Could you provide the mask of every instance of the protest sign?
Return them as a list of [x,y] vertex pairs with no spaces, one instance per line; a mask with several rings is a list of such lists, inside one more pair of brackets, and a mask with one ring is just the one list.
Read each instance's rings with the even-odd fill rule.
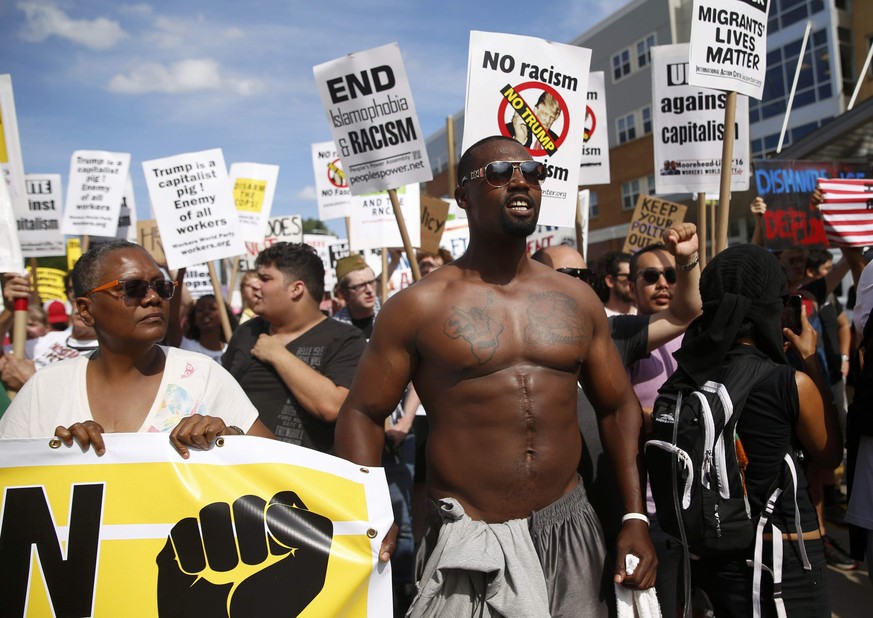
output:
[[824,161],[785,161],[763,160],[754,162],[754,170],[758,194],[767,203],[767,210],[763,217],[765,246],[773,251],[796,247],[827,246],[828,242],[820,212],[810,201],[819,178],[866,178],[870,176],[870,164]]
[[768,12],[770,0],[694,0],[689,51],[690,85],[738,92],[758,99],[762,99],[766,69]]
[[11,196],[6,182],[0,182],[0,272],[10,272],[21,273],[24,265],[22,253],[16,229],[16,218]]
[[35,257],[60,256],[65,255],[65,246],[64,235],[59,231],[62,213],[61,178],[60,174],[33,174],[29,173],[24,176],[27,199],[27,209],[23,216],[19,213],[17,224],[22,253],[25,258]]
[[[353,251],[359,251],[365,249],[388,247],[400,247],[404,246],[396,220],[391,199],[388,192],[377,193],[352,197],[352,209],[350,219],[350,246]],[[420,218],[420,190],[417,183],[400,188],[396,191],[405,221],[417,222]],[[408,231],[411,247],[420,247],[420,225],[413,224]]]
[[[727,93],[688,85],[688,44],[652,47],[653,132],[655,167],[655,194],[667,194],[705,192],[718,193],[722,168],[722,151],[725,132],[725,115]],[[734,140],[730,185],[731,191],[746,191],[749,186],[749,144],[748,97],[741,96],[737,100],[733,130]]]
[[823,195],[823,201],[820,205],[820,210],[824,223],[825,230],[829,243],[833,246],[864,247],[873,245],[873,179],[844,178],[835,180],[818,179],[818,187]]
[[207,265],[203,264],[188,266],[186,269],[184,283],[192,298],[197,299],[208,294],[215,294],[213,283],[211,279],[209,270]]
[[275,165],[252,163],[233,163],[230,168],[229,175],[236,207],[239,219],[241,236],[244,241],[259,242],[263,239],[264,229],[269,218],[274,198],[279,170],[279,166]]
[[81,150],[72,153],[66,197],[61,228],[62,233],[70,235],[86,235],[108,237],[114,237],[117,231],[119,214],[129,170],[130,154],[104,151]]
[[444,231],[449,209],[449,204],[441,199],[421,195],[420,202],[420,248],[424,251],[435,254],[439,249],[442,236]]
[[36,281],[36,286],[40,299],[44,302],[52,300],[59,300],[65,302],[68,300],[64,282],[67,272],[56,268],[38,267],[34,277],[32,268],[29,265],[26,269],[31,275],[31,281]]
[[576,248],[576,243],[575,232],[573,228],[556,226],[538,225],[534,233],[527,237],[527,250],[528,254],[532,254],[541,249],[553,246],[565,245]]
[[518,140],[534,159],[546,162],[547,178],[542,184],[542,206],[538,223],[572,227],[575,217],[579,175],[584,139],[589,70],[591,51],[580,47],[555,43],[531,37],[471,31],[466,100],[466,115],[462,152],[481,139],[493,135],[502,135]]
[[398,44],[391,44],[353,54],[318,65],[313,68],[316,83],[347,178],[351,194],[356,195],[396,188],[407,184],[431,181],[432,175],[425,144]]
[[350,216],[351,207],[351,195],[349,188],[348,181],[334,143],[329,141],[320,143],[312,144],[312,156],[316,195],[319,217],[322,221]]
[[173,269],[241,255],[245,250],[239,230],[239,221],[221,149],[213,149],[142,162],[153,210],[160,229],[163,247],[169,268]]
[[80,238],[68,238],[66,242],[66,248],[67,268],[68,272],[72,270],[75,264],[82,255],[82,244]]
[[262,233],[260,241],[256,242],[248,241],[244,243],[244,253],[240,257],[238,269],[243,270],[255,270],[254,262],[260,252],[266,248],[278,242],[303,243],[303,227],[301,215],[282,215],[284,216],[271,217]]
[[155,260],[159,264],[166,264],[166,259],[160,237],[160,232],[155,220],[151,219],[149,220],[139,221],[136,226],[137,234],[135,242],[144,248]]
[[116,232],[114,237],[91,237],[89,240],[89,248],[115,241],[116,240],[126,240],[130,242],[137,242],[137,217],[133,187],[130,175],[128,174],[119,212]]
[[687,209],[685,205],[649,196],[640,195],[638,199],[634,213],[630,223],[627,236],[622,251],[629,253],[633,253],[647,246],[663,242],[663,235],[670,227],[683,221]]
[[589,186],[610,183],[609,149],[608,136],[609,135],[604,76],[604,72],[596,71],[589,74],[584,134],[579,179],[579,185]]
[[5,182],[15,212],[20,218],[26,210],[25,174],[20,143],[11,77],[7,74],[1,74],[0,79],[0,175]]
[[315,249],[321,259],[325,269],[324,288],[326,292],[330,292],[336,284],[336,280],[335,271],[330,262],[330,246],[334,244],[338,239],[332,234],[303,234],[303,242]]
[[391,570],[377,564],[379,544],[393,521],[383,468],[367,468],[309,449],[251,436],[227,436],[209,451],[192,450],[189,460],[181,460],[164,433],[105,434],[106,451],[102,458],[74,447],[49,448],[47,439],[5,440],[0,451],[0,483],[3,487],[0,538],[0,569],[4,573],[3,594],[4,614],[20,616],[178,616],[181,608],[194,608],[187,615],[276,615],[277,603],[284,616],[383,616],[391,613]]

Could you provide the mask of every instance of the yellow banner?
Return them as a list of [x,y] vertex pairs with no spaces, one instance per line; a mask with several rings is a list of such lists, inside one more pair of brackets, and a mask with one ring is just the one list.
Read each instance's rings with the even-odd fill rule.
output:
[[[66,301],[67,299],[64,283],[66,273],[60,269],[44,267],[37,267],[36,284],[39,295],[42,301],[57,300]],[[27,266],[27,271],[32,272],[31,268]]]
[[5,440],[0,447],[0,478],[4,487],[0,531],[0,572],[4,573],[3,600],[7,615],[186,616],[390,616],[391,598],[390,569],[376,569],[379,544],[393,519],[383,469],[367,469],[317,452],[261,438],[229,436],[221,447],[195,452],[186,462],[171,448],[166,434],[107,434],[107,453],[102,457],[74,448],[49,449],[48,440]]
[[79,238],[69,238],[67,241],[67,257],[68,271],[71,271],[82,254],[81,242]]

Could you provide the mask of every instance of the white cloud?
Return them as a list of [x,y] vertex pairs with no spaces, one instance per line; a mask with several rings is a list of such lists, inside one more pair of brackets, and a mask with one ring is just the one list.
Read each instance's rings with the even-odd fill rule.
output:
[[167,65],[153,62],[142,63],[126,74],[118,74],[111,78],[107,86],[109,91],[124,94],[138,94],[155,92],[171,94],[204,91],[227,90],[243,96],[249,96],[263,90],[263,84],[260,80],[250,78],[222,77],[220,63],[210,58],[184,60]]
[[118,22],[102,17],[91,20],[72,18],[56,6],[30,2],[21,2],[16,6],[25,13],[26,23],[21,35],[24,40],[31,42],[41,42],[52,36],[56,36],[95,50],[110,49],[128,36]]
[[316,200],[316,196],[317,198],[315,187],[311,185],[308,185],[301,189],[296,195],[297,199],[312,201]]
[[119,12],[126,14],[130,14],[144,16],[151,15],[153,11],[153,7],[151,5],[142,3],[143,4],[126,4],[119,6]]
[[228,39],[240,39],[245,37],[245,34],[243,30],[237,27],[230,27],[223,32],[223,36]]

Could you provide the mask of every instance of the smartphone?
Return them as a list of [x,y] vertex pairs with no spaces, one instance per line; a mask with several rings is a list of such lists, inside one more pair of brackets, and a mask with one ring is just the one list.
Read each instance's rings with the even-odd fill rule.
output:
[[781,318],[782,326],[789,329],[798,335],[802,332],[801,314],[802,298],[800,294],[790,294],[785,297]]

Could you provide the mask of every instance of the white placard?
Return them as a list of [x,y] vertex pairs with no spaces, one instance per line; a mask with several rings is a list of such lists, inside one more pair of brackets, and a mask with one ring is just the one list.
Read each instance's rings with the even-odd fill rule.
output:
[[86,235],[115,238],[125,184],[129,172],[130,154],[105,151],[82,150],[72,153],[61,231],[69,235]]
[[130,174],[128,174],[126,181],[120,209],[119,210],[118,222],[116,232],[114,237],[91,237],[90,244],[91,247],[119,240],[126,240],[134,243],[138,243],[137,232],[137,217],[134,192]]
[[16,219],[9,190],[6,182],[0,182],[0,272],[11,272],[20,273],[24,272],[23,258],[16,229]]
[[333,141],[312,144],[312,157],[315,182],[315,187],[319,216],[322,221],[350,216],[351,207],[351,196],[345,172]]
[[269,219],[274,198],[279,170],[279,166],[275,165],[254,163],[233,163],[230,168],[229,175],[240,224],[240,231],[244,241],[259,242],[263,240],[265,227]]
[[[719,193],[724,129],[724,113],[727,96],[725,92],[688,85],[688,44],[652,47],[653,130],[656,194],[665,195],[679,193],[710,192]],[[739,94],[736,105],[731,185],[731,191],[746,191],[749,186],[749,127],[748,98]]]
[[60,230],[62,212],[62,191],[60,174],[35,174],[27,173],[24,178],[27,197],[27,211],[24,216],[18,215],[17,225],[22,254],[25,258],[36,257],[61,256],[66,255],[66,241]]
[[0,77],[0,172],[7,186],[7,191],[12,202],[15,214],[20,217],[24,215],[27,209],[24,166],[22,157],[12,85],[11,76],[3,73]]
[[574,220],[585,125],[585,115],[591,50],[530,37],[472,31],[470,38],[463,151],[484,137],[501,134],[515,139],[524,145],[533,158],[546,163],[548,176],[542,185],[542,206],[539,218],[539,224],[566,225]]
[[[394,213],[390,197],[387,192],[352,197],[352,212],[350,218],[350,247],[353,252],[367,249],[380,249],[384,247],[402,247],[403,243]],[[420,244],[420,192],[418,183],[397,188],[397,195],[405,221],[411,245],[417,248]]]
[[585,124],[579,180],[579,185],[588,186],[610,183],[609,144],[608,138],[609,134],[604,76],[604,72],[598,71],[589,73]]
[[758,99],[762,99],[766,69],[768,12],[770,0],[694,0],[689,51],[689,76],[688,81],[691,85],[738,92]]
[[255,270],[254,262],[260,252],[266,248],[278,242],[303,243],[303,227],[301,215],[284,215],[270,218],[261,235],[260,242],[245,241],[245,253],[240,257],[239,270]]
[[303,242],[311,246],[316,250],[324,265],[325,270],[324,287],[325,291],[331,291],[336,283],[336,277],[334,268],[330,265],[330,246],[334,244],[338,240],[336,236],[332,234],[303,234]]
[[184,283],[192,298],[197,299],[205,295],[210,294],[214,295],[214,291],[207,264],[199,264],[187,267],[185,274]]
[[384,46],[349,55],[314,67],[315,80],[347,177],[352,196],[433,180],[425,144],[399,48],[395,42]]
[[221,149],[213,149],[142,162],[143,169],[153,211],[160,230],[163,248],[170,270],[240,255],[246,250],[239,232],[239,222]]

